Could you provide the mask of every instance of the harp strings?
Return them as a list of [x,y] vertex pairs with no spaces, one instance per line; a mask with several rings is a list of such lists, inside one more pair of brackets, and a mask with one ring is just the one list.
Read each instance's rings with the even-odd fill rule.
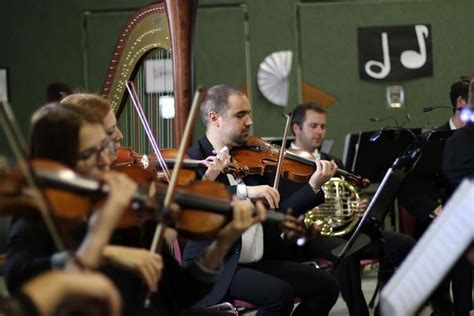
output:
[[[138,95],[142,103],[143,110],[157,141],[160,148],[171,148],[173,137],[173,118],[163,118],[162,111],[160,111],[160,103],[165,104],[170,101],[170,97],[174,100],[172,71],[166,71],[164,67],[172,57],[171,53],[167,49],[157,48],[148,53],[138,68],[134,80]],[[138,115],[135,111],[134,107],[129,98],[128,98],[119,120],[119,125],[124,135],[123,145],[143,154],[148,154],[153,152],[152,147],[145,132],[140,123]],[[156,62],[158,66],[153,66],[152,70],[149,69],[153,74],[151,83],[153,92],[147,91],[147,71],[145,64],[149,61]],[[148,80],[150,80],[150,75],[148,75]]]

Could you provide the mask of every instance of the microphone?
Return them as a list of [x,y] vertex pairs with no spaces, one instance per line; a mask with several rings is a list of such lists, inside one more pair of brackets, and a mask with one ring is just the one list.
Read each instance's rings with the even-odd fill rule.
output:
[[403,122],[402,123],[399,127],[402,127],[407,123],[411,121],[411,116],[408,112],[406,115],[406,120]]
[[370,136],[369,141],[372,142],[377,142],[381,137],[384,131],[404,131],[409,133],[413,138],[413,139],[415,143],[417,138],[416,136],[412,130],[408,128],[406,128],[403,126],[411,120],[411,116],[408,112],[406,115],[406,120],[400,124],[398,122],[393,116],[389,116],[381,118],[376,117],[370,118],[369,119],[370,121],[375,122],[379,122],[387,120],[392,120],[397,124],[393,127],[389,126],[385,126],[379,129],[374,133]]
[[407,132],[412,138],[414,144],[417,140],[417,136],[416,135],[411,129],[400,126],[392,127],[387,126],[378,130],[370,136],[369,141],[372,142],[377,142],[382,136],[384,131]]
[[[423,112],[430,112],[436,109],[445,108],[453,110],[454,108],[451,106],[426,106],[428,107],[423,107]],[[459,110],[461,109],[457,109],[455,110]]]
[[375,117],[369,118],[370,121],[375,122],[382,122],[388,120],[392,120],[395,124],[395,126],[399,126],[398,121],[392,116],[385,116],[387,117],[378,118],[380,117]]
[[375,133],[370,136],[369,140],[370,142],[374,142],[378,141],[382,134],[383,129],[380,129],[375,132]]
[[398,123],[397,118],[396,120],[393,116],[381,117],[383,118],[374,117],[368,119],[372,122],[382,122],[387,120],[391,120],[395,123],[395,127],[402,127],[411,120],[411,116],[408,112],[406,115],[406,120],[401,124]]

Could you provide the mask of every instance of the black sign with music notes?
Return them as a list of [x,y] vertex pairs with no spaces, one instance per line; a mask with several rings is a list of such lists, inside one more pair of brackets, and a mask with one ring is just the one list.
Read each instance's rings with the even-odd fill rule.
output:
[[432,76],[433,72],[432,51],[432,36],[430,24],[417,24],[415,25],[369,27],[362,27],[358,28],[358,34],[359,72],[361,80],[369,80],[373,81],[382,80],[396,80],[413,79],[423,77]]

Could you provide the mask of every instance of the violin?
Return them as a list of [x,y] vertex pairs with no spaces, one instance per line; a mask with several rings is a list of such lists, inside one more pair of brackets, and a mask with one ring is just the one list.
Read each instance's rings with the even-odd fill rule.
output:
[[[164,170],[160,170],[160,165],[158,159],[155,154],[149,155],[141,155],[130,148],[126,147],[119,147],[117,150],[117,158],[114,164],[113,169],[124,173],[141,185],[147,183],[154,181],[167,181]],[[191,159],[188,157],[184,157],[182,164],[183,169],[179,171],[178,181],[177,186],[188,185],[196,180],[196,176],[195,169],[200,168],[204,168],[207,166],[200,160]],[[248,168],[237,163],[237,161],[229,164],[224,168],[223,172],[227,174],[231,174],[236,178],[244,178],[247,174]],[[177,149],[162,149],[160,152],[167,167],[172,168],[176,164]]]
[[[107,185],[93,179],[81,176],[59,163],[47,160],[33,160],[32,165],[39,182],[39,186],[46,196],[51,206],[52,216],[68,227],[75,227],[79,224],[84,223],[93,210],[98,209],[108,193]],[[231,195],[224,185],[216,182],[202,181],[196,181],[191,184],[177,189],[174,203],[181,207],[176,217],[171,218],[171,224],[186,237],[200,240],[214,238],[217,234],[232,218]],[[1,171],[0,192],[1,201],[0,206],[0,214],[20,216],[32,219],[38,214],[35,203],[34,196],[29,195],[25,187],[26,183],[20,173],[16,170]],[[159,182],[156,186],[156,195],[154,200],[140,191],[136,192],[129,208],[124,213],[116,228],[121,229],[140,226],[145,220],[157,217],[161,209],[161,204],[155,201],[162,201],[167,185]],[[280,213],[270,212],[267,215],[268,220],[280,222],[286,229],[301,232],[305,228],[295,219]]]
[[[276,171],[281,147],[270,144],[255,136],[249,136],[245,145],[238,147],[234,147],[231,152],[232,157],[241,164],[247,166],[249,174],[263,175],[266,173],[272,173]],[[315,159],[313,155],[301,150],[285,149],[285,154],[282,166],[281,176],[290,180],[297,182],[307,182],[315,170]],[[344,176],[350,182],[362,188],[367,188],[370,184],[369,180],[360,176],[338,168],[336,171],[336,176]]]
[[[175,217],[173,225],[181,234],[187,238],[198,240],[206,240],[213,239],[219,232],[232,218],[232,196],[225,185],[221,183],[212,181],[196,181],[187,186],[176,188],[174,201],[180,208]],[[290,215],[271,211],[267,211],[265,220],[279,224],[285,234],[292,237],[296,237],[307,236],[311,237],[316,234],[315,227],[306,227],[303,222]],[[161,200],[166,188],[162,183],[157,186],[157,199]]]
[[[33,169],[38,180],[38,185],[45,195],[50,205],[50,211],[54,217],[66,225],[74,226],[85,221],[92,211],[99,208],[104,201],[109,191],[108,186],[99,181],[81,176],[59,163],[48,160],[39,159],[31,162]],[[0,204],[1,213],[9,212],[13,215],[31,217],[37,214],[34,196],[29,194],[26,181],[18,170],[14,169],[10,171],[2,171],[2,177],[0,181],[0,194],[3,198],[4,202]],[[141,191],[136,191],[129,207],[124,213],[118,224],[118,228],[128,228],[138,226],[156,213],[160,209],[160,205]],[[24,212],[19,214],[18,210]]]
[[[126,174],[133,180],[140,185],[146,184],[155,181],[167,181],[164,171],[159,169],[159,164],[155,154],[149,156],[140,154],[127,147],[119,147],[117,151],[117,158],[113,166],[113,169]],[[186,185],[191,183],[196,180],[196,174],[193,170],[183,169],[179,171],[178,185]],[[176,156],[176,151],[173,149],[167,149],[163,150],[160,150],[167,164],[172,165]],[[184,165],[190,168],[195,168],[201,165],[198,160],[187,159]]]

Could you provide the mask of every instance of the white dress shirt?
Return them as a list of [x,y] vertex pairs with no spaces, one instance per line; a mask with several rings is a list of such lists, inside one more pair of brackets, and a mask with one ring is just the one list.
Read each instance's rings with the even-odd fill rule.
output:
[[[261,223],[256,223],[246,230],[242,235],[242,245],[239,259],[239,263],[250,263],[259,261],[262,258],[264,249],[263,234],[263,228]],[[236,194],[239,199],[243,200],[248,198],[246,186],[241,179],[236,180],[234,176],[230,174],[226,174],[230,185],[237,185],[237,189]],[[228,149],[224,147],[221,151],[228,153]]]
[[[321,158],[321,155],[317,147],[313,152],[312,155],[318,160],[322,159]],[[293,141],[290,146],[291,149],[299,150],[303,150],[297,146]]]

